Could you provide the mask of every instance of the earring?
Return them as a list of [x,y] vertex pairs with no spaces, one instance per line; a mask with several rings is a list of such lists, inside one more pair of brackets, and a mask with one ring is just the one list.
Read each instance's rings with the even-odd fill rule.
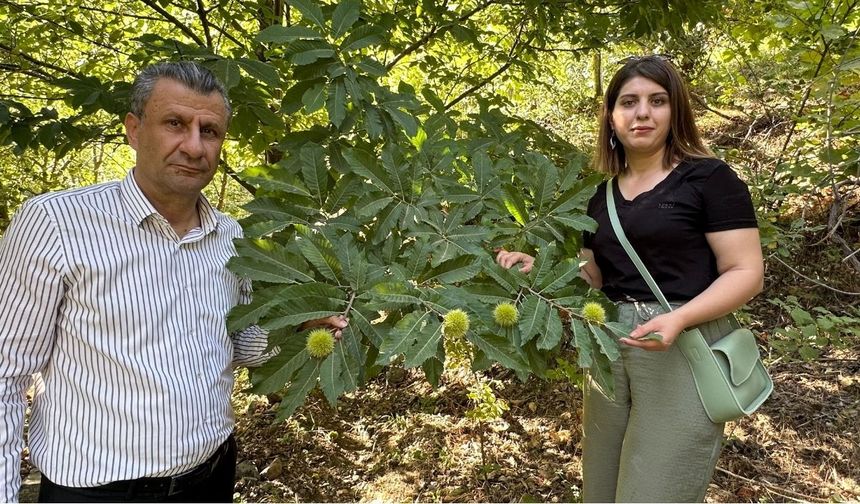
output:
[[613,130],[609,140],[609,143],[612,150],[615,150],[617,146],[616,136],[614,130]]

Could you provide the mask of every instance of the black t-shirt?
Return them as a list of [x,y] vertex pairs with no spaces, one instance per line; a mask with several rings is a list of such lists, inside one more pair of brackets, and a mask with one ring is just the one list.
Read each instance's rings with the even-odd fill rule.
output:
[[[682,161],[655,187],[630,201],[624,199],[615,181],[613,189],[619,219],[628,239],[667,298],[674,301],[685,301],[693,298],[707,288],[718,276],[715,257],[706,240],[705,233],[735,229],[758,227],[748,188],[727,164],[717,159],[695,159]],[[585,246],[593,251],[602,275],[604,293],[613,301],[631,300],[654,301],[655,297],[616,238],[608,217],[604,181],[589,202],[587,214],[596,220],[599,226],[595,233],[585,233]]]

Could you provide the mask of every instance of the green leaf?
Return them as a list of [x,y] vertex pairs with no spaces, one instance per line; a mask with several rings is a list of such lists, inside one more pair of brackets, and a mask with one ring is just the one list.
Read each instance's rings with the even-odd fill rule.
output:
[[431,283],[435,281],[443,283],[454,283],[463,282],[472,278],[480,272],[481,268],[481,262],[473,257],[469,256],[462,256],[446,262],[432,269],[420,278],[420,283]]
[[360,0],[341,0],[335,9],[332,18],[332,34],[334,38],[338,38],[345,34],[354,23],[358,20],[360,13]]
[[227,59],[219,59],[211,65],[213,73],[224,85],[228,91],[240,83],[240,67],[235,61]]
[[296,243],[303,256],[326,278],[334,282],[339,282],[340,275],[342,270],[339,261],[333,251],[331,243],[322,236],[313,234],[309,231],[296,241]]
[[242,58],[237,60],[237,63],[251,76],[270,87],[276,89],[281,87],[281,82],[279,73],[277,69],[270,65],[261,61]]
[[308,215],[306,210],[297,206],[273,198],[261,197],[251,201],[244,206],[245,210],[257,215],[286,223],[286,225],[295,224],[301,224],[308,225],[307,219]]
[[394,200],[394,196],[388,196],[382,193],[376,192],[366,194],[361,198],[360,198],[353,208],[357,217],[362,218],[372,218],[389,205]]
[[437,388],[442,374],[444,370],[444,365],[439,359],[434,357],[427,360],[422,364],[422,369],[428,382],[435,388]]
[[523,197],[522,192],[510,184],[504,184],[503,187],[504,196],[503,203],[510,214],[520,225],[524,226],[529,219],[529,217]]
[[408,350],[405,355],[404,367],[409,368],[416,367],[422,364],[428,359],[436,355],[442,336],[442,326],[439,321],[431,317],[427,322],[420,332],[416,341]]
[[305,336],[301,334],[294,334],[279,346],[278,353],[261,366],[251,370],[251,379],[252,385],[250,392],[257,394],[268,394],[282,390],[285,384],[292,379],[295,372],[307,363],[310,357],[305,348]]
[[578,365],[582,368],[589,368],[592,364],[592,348],[591,339],[585,326],[579,319],[571,319],[571,330],[573,333],[574,345],[578,350]]
[[326,161],[326,153],[322,146],[313,143],[309,143],[301,148],[300,156],[302,175],[305,183],[319,205],[322,206],[327,192],[329,179]]
[[555,243],[551,243],[542,249],[535,259],[532,271],[529,272],[529,277],[533,279],[532,286],[538,287],[549,280],[547,278],[550,274],[555,257],[557,248]]
[[298,256],[287,251],[286,248],[270,240],[250,239],[235,240],[238,255],[231,258],[228,262],[228,266],[233,272],[251,279],[277,283],[311,282],[314,278],[307,273],[308,269],[307,263]]
[[[384,40],[382,29],[371,25],[361,25],[356,28],[345,38],[340,47],[341,51],[347,52],[356,51],[371,45],[379,44]],[[373,67],[367,68],[362,67],[362,63],[358,66],[366,71],[375,70],[377,73],[379,69]],[[369,62],[363,62],[365,66]]]
[[320,59],[329,58],[335,55],[334,49],[329,48],[314,48],[302,52],[298,52],[291,57],[291,61],[296,65],[308,65],[315,62]]
[[384,338],[379,348],[379,355],[376,362],[381,365],[387,365],[392,357],[397,355],[406,353],[415,342],[428,322],[430,317],[428,312],[415,311],[404,316]]
[[555,187],[558,180],[558,171],[554,164],[541,154],[530,152],[524,155],[529,164],[528,168],[531,173],[530,180],[534,187],[534,201],[535,211],[538,216],[542,216],[546,210],[555,193]]
[[468,338],[476,346],[490,358],[498,362],[508,368],[517,371],[528,372],[529,368],[528,363],[524,357],[511,343],[507,338],[493,334],[485,333],[478,334],[470,331]]
[[594,336],[599,345],[601,351],[611,362],[616,360],[620,357],[620,353],[617,342],[605,333],[599,326],[589,323],[588,326],[591,332]]
[[227,317],[227,330],[231,334],[244,329],[256,323],[263,317],[267,315],[277,304],[274,300],[268,299],[261,296],[254,297],[251,303],[237,305],[230,310]]
[[333,82],[330,91],[326,105],[330,121],[335,127],[340,127],[346,115],[346,89],[343,79],[339,78]]
[[262,43],[270,43],[283,44],[302,39],[319,40],[323,39],[323,35],[312,29],[304,26],[296,25],[287,27],[280,25],[272,25],[261,31],[255,38],[255,42]]
[[521,313],[519,325],[520,332],[523,345],[544,330],[547,319],[547,313],[550,308],[548,304],[536,296],[529,295],[525,299],[521,307]]
[[341,377],[342,368],[341,367],[342,361],[338,358],[336,353],[333,352],[324,359],[320,365],[319,383],[322,390],[329,403],[333,407],[336,405],[337,399],[340,396],[344,389]]
[[578,259],[566,259],[559,263],[545,279],[537,286],[542,293],[552,293],[569,286],[574,279],[578,277],[580,272],[579,263]]
[[586,215],[569,214],[567,215],[556,215],[550,218],[551,220],[569,228],[579,231],[595,232],[597,229],[597,222],[592,218]]
[[612,372],[612,366],[610,362],[604,354],[596,351],[593,355],[593,362],[589,369],[590,375],[594,382],[602,392],[606,396],[611,400],[615,399],[614,380]]
[[303,404],[308,393],[316,386],[319,374],[319,364],[315,361],[311,360],[306,363],[297,374],[291,383],[279,406],[276,421],[282,421],[291,416],[299,406]]
[[550,350],[556,347],[561,340],[563,332],[563,327],[561,319],[557,309],[550,307],[548,311],[548,316],[545,329],[537,341],[537,348],[541,350]]
[[321,8],[312,0],[287,0],[287,3],[299,10],[303,17],[311,21],[319,27],[321,28],[325,28],[325,20]]
[[326,88],[324,84],[320,83],[308,89],[303,93],[301,101],[304,105],[305,109],[308,113],[312,113],[322,108],[325,104]]

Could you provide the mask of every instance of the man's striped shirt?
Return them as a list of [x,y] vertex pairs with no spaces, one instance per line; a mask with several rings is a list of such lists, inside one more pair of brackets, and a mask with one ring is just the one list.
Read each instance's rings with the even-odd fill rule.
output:
[[180,239],[165,219],[152,206],[129,173],[125,180],[38,196],[23,204],[0,243],[0,478],[0,501],[16,500],[20,482],[20,459],[27,390],[35,373],[35,390],[29,434],[30,459],[53,483],[82,488],[139,477],[176,475],[203,462],[232,432],[232,366],[261,364],[266,346],[266,334],[255,328],[228,336],[225,315],[236,304],[249,302],[249,283],[226,269],[226,261],[235,254],[233,239],[242,235],[238,223],[213,209],[202,196],[198,204],[201,225]]

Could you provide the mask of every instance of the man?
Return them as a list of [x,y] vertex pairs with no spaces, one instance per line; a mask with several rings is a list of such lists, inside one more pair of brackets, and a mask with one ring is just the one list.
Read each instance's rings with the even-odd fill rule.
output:
[[[237,222],[214,210],[200,193],[215,174],[232,110],[224,88],[209,71],[193,62],[156,64],[143,70],[132,87],[131,110],[125,120],[128,141],[137,154],[136,165],[124,180],[34,197],[23,205],[0,243],[0,472],[0,501],[15,501],[19,490],[25,395],[32,374],[37,373],[29,434],[31,461],[43,472],[40,501],[232,501],[236,454],[230,398],[233,384],[232,365],[254,365],[265,361],[266,334],[256,327],[229,336],[224,320],[229,309],[250,299],[249,284],[226,269],[225,264],[235,251],[232,240],[242,234]],[[319,321],[339,331],[347,321],[335,317]]]

